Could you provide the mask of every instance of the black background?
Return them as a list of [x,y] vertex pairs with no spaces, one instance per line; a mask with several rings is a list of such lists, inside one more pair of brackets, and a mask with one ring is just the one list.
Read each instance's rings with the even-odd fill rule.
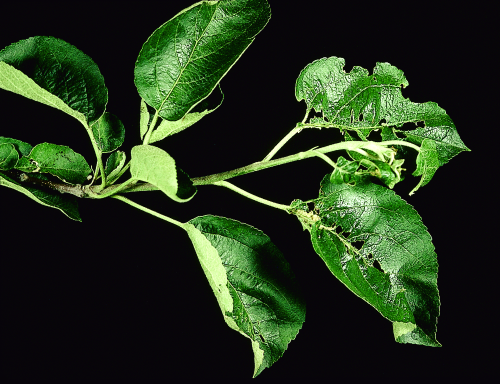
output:
[[[376,2],[270,1],[273,14],[270,22],[220,84],[226,98],[219,109],[188,130],[159,143],[190,176],[200,176],[235,168],[260,160],[303,116],[306,104],[295,101],[294,84],[299,72],[311,61],[332,55],[345,58],[347,72],[355,65],[372,70],[376,62],[389,62],[404,71],[410,85],[402,94],[415,102],[436,101],[452,117],[462,138],[472,152],[463,153],[438,170],[434,180],[411,197],[407,194],[419,180],[409,176],[395,191],[416,208],[432,236],[439,262],[438,284],[442,303],[437,336],[443,348],[397,344],[393,339],[391,323],[337,282],[311,247],[308,237],[295,218],[215,186],[200,187],[193,201],[183,204],[171,202],[159,192],[137,193],[129,198],[183,222],[202,214],[224,215],[252,225],[268,234],[290,263],[307,297],[307,321],[282,358],[258,377],[258,382],[301,379],[375,379],[438,378],[484,374],[492,363],[481,350],[486,339],[495,344],[494,319],[484,302],[489,290],[481,271],[488,268],[491,257],[479,239],[486,237],[487,228],[477,223],[489,197],[480,186],[487,182],[474,171],[482,158],[478,121],[496,114],[485,107],[481,79],[489,64],[483,49],[494,41],[486,21],[489,10],[456,5],[447,8],[436,2],[400,2],[396,4]],[[249,340],[227,327],[184,231],[115,200],[82,200],[79,205],[83,223],[72,221],[57,210],[44,207],[11,189],[0,189],[0,237],[2,382],[81,382],[99,378],[112,382],[165,382],[171,379],[251,381],[253,358]],[[56,36],[78,47],[98,64],[110,93],[107,110],[117,115],[127,128],[125,151],[140,143],[138,131],[139,98],[133,82],[134,63],[143,43],[156,28],[192,3],[188,1],[162,2],[60,2],[12,3],[8,12],[11,22],[0,26],[0,47],[36,35]],[[80,123],[58,111],[0,90],[0,135],[36,144],[44,141],[69,146],[95,164],[92,148]],[[306,200],[317,196],[320,180],[329,170],[327,164],[316,158],[236,178],[234,184],[263,197],[286,205],[297,197]],[[338,132],[313,130],[300,133],[277,155],[282,156],[338,141]],[[408,163],[408,175],[415,169]]]

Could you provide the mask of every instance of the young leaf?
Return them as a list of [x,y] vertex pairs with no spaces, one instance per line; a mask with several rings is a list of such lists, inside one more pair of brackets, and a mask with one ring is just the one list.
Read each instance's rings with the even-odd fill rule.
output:
[[248,47],[270,19],[270,8],[266,0],[247,0],[237,1],[221,0],[200,2],[182,11],[155,31],[142,47],[135,68],[135,83],[141,97],[151,106],[155,108],[163,119],[173,121],[180,120],[197,104],[211,93],[220,81]]
[[49,173],[59,178],[67,183],[76,184],[83,184],[87,180],[87,176],[91,173],[91,169],[83,156],[75,152],[68,147],[49,143],[43,143],[35,146],[28,156],[21,158],[15,168],[27,172],[34,172]]
[[134,179],[141,180],[155,185],[169,197],[175,201],[180,202],[187,202],[195,195],[196,189],[187,175],[180,169],[176,165],[175,161],[168,153],[161,149],[150,145],[140,145],[132,148],[131,155],[131,174]]
[[186,229],[195,249],[204,272],[221,308],[224,319],[229,327],[239,332],[251,340],[255,364],[254,377],[278,360],[283,354],[291,340],[295,339],[305,320],[305,303],[291,268],[281,253],[264,233],[248,225],[230,219],[208,215],[195,218],[186,224]]
[[332,173],[329,180],[333,183],[342,184],[342,183],[349,184],[355,184],[358,178],[355,174],[358,170],[360,166],[359,161],[350,161],[346,159],[342,156],[339,156],[337,160],[337,166]]
[[13,44],[0,51],[0,88],[10,91],[61,110],[79,120],[86,128],[100,117],[104,113],[107,100],[107,90],[104,84],[104,80],[96,64],[89,57],[72,45],[54,37],[36,36]]
[[[43,205],[61,210],[65,215],[74,220],[82,222],[79,214],[77,197],[69,194],[61,194],[60,192],[51,190],[34,188],[26,185],[21,185],[21,183],[14,178],[12,174],[0,171],[0,186],[8,187],[18,191],[24,194],[30,198]],[[30,176],[43,180],[47,180],[46,176],[39,174],[34,174]]]
[[123,144],[125,136],[125,129],[123,123],[115,115],[108,112],[105,112],[91,127],[95,141],[100,150],[105,153],[112,152],[118,148]]
[[106,162],[105,173],[107,177],[107,180],[110,184],[116,181],[116,177],[123,168],[125,164],[126,158],[126,154],[121,151],[117,151],[112,153],[109,157]]
[[16,164],[19,158],[19,155],[16,149],[12,143],[2,143],[0,146],[0,170],[8,170],[13,168]]
[[343,184],[331,184],[329,175],[322,180],[320,195],[315,204],[317,219],[311,230],[311,239],[315,250],[333,274],[355,294],[370,304],[386,318],[393,322],[394,334],[397,342],[436,346],[440,346],[436,339],[436,327],[440,303],[437,285],[437,259],[430,236],[420,217],[414,209],[392,191],[376,184],[360,183],[355,186]]
[[418,184],[410,193],[412,196],[416,190],[425,185],[431,180],[436,171],[440,164],[435,142],[429,139],[424,139],[421,145],[421,149],[418,155],[416,160],[417,164],[417,169],[414,171],[413,176],[422,176]]
[[[221,104],[223,100],[223,94],[218,86],[219,92],[215,92],[207,98],[195,106],[192,111],[187,113],[184,117],[179,120],[175,121],[163,120],[158,127],[152,133],[149,143],[152,143],[163,139],[174,134],[178,133],[194,124],[200,120],[205,116],[216,110]],[[214,101],[211,100],[215,93],[218,98],[214,98]]]
[[19,140],[0,136],[0,144],[6,143],[10,143],[13,144],[16,149],[21,156],[27,156],[31,151],[33,147],[29,144]]
[[[366,140],[371,131],[381,129],[385,138],[390,137],[400,139],[395,133],[400,133],[407,136],[408,141],[419,144],[426,138],[435,142],[440,164],[443,165],[460,152],[468,150],[460,138],[453,122],[443,109],[433,102],[421,103],[413,103],[402,96],[401,87],[407,87],[408,83],[401,70],[387,63],[377,63],[371,76],[366,69],[355,67],[347,74],[343,69],[345,60],[337,57],[319,59],[307,66],[298,77],[296,84],[296,97],[298,101],[305,99],[308,111],[315,110],[323,113],[324,122],[343,130],[355,130],[362,140]],[[425,127],[407,131],[396,129],[410,123],[423,123]]]

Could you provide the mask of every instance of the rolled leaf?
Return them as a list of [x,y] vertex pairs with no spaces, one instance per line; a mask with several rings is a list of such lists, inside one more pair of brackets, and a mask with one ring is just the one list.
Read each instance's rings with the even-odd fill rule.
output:
[[220,81],[248,47],[270,19],[270,8],[266,0],[243,0],[237,1],[221,0],[200,2],[182,11],[155,31],[142,47],[135,68],[135,83],[139,93],[146,103],[156,109],[163,120],[176,121],[182,118],[197,104],[211,93]]
[[349,289],[372,306],[393,323],[395,340],[399,342],[435,346],[440,346],[436,339],[436,327],[440,303],[437,285],[437,259],[430,236],[420,217],[414,209],[391,190],[375,184],[359,183],[354,186],[343,184],[332,184],[329,175],[323,179],[319,198],[315,202],[315,221],[311,229],[311,239],[315,250],[333,274]]
[[436,171],[439,166],[439,156],[437,151],[435,142],[429,139],[425,139],[421,145],[421,149],[417,157],[417,169],[414,171],[413,176],[422,176],[420,181],[416,187],[410,192],[410,196],[411,195],[422,186],[426,185],[430,181],[434,175]]
[[121,151],[117,151],[112,153],[109,157],[106,162],[105,171],[106,176],[109,183],[113,183],[121,170],[122,170],[125,164],[126,158],[126,154]]
[[133,178],[153,184],[157,187],[173,200],[179,202],[187,202],[195,195],[196,189],[187,175],[177,166],[175,161],[168,153],[161,149],[150,145],[140,145],[132,148],[131,155],[131,174]]
[[204,272],[221,308],[224,319],[229,327],[239,332],[251,340],[255,364],[254,377],[278,360],[283,354],[291,340],[295,339],[305,319],[305,302],[289,265],[277,248],[264,233],[248,225],[230,219],[208,215],[195,218],[186,224],[186,229],[195,249]]
[[97,66],[92,59],[70,44],[54,37],[36,36],[13,44],[0,51],[0,88],[10,91],[61,110],[79,120],[86,128],[95,121],[104,113],[107,100],[107,90],[104,84],[104,80]]

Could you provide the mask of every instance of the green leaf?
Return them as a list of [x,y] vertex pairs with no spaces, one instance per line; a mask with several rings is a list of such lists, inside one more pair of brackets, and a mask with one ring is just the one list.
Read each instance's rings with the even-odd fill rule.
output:
[[49,143],[43,143],[35,146],[28,156],[21,158],[15,168],[27,172],[34,172],[49,173],[57,177],[67,183],[76,184],[83,184],[87,180],[87,176],[91,173],[91,168],[83,157],[68,147]]
[[112,152],[118,148],[123,144],[125,137],[125,129],[123,123],[115,115],[108,112],[105,112],[91,127],[95,141],[100,150],[105,153]]
[[29,144],[22,141],[10,138],[2,137],[0,135],[0,144],[9,143],[13,144],[16,149],[19,153],[19,154],[23,156],[27,156],[31,151],[33,147]]
[[[210,104],[205,102],[211,99],[212,95],[198,104],[192,111],[187,113],[184,117],[179,120],[175,121],[163,120],[158,127],[152,133],[149,143],[152,143],[163,139],[168,136],[178,133],[194,124],[200,120],[205,116],[216,110],[221,104],[223,100],[223,96],[222,91],[216,93],[221,97],[216,98],[219,101]],[[220,87],[218,87],[219,91]]]
[[20,170],[20,171],[29,173],[32,172],[38,172],[38,168],[36,164],[29,159],[29,157],[24,156],[20,158],[19,159],[15,165],[15,169]]
[[315,250],[333,274],[355,294],[370,304],[386,318],[393,322],[395,339],[399,342],[436,346],[440,346],[436,339],[436,327],[440,303],[437,285],[437,259],[430,236],[420,217],[414,209],[392,191],[379,185],[365,183],[354,186],[330,183],[329,175],[322,180],[320,195],[315,204],[315,211],[318,217],[311,230],[311,239]]
[[113,183],[116,179],[119,173],[123,168],[125,164],[126,158],[126,154],[121,151],[117,151],[112,153],[109,157],[106,162],[105,173],[106,174],[108,183]]
[[[385,139],[400,139],[397,133],[407,136],[407,140],[419,145],[426,138],[435,142],[441,166],[462,151],[468,150],[460,138],[453,122],[443,109],[433,102],[421,103],[413,103],[402,96],[401,87],[407,87],[408,83],[401,70],[387,63],[377,63],[371,76],[367,70],[356,66],[347,74],[343,69],[345,62],[343,58],[331,57],[317,60],[307,66],[298,77],[296,84],[296,97],[298,101],[305,99],[308,113],[313,109],[323,113],[324,121],[337,128],[356,131],[362,140],[366,140],[371,131],[381,129]],[[425,126],[408,131],[398,130],[406,123],[422,124]]]
[[187,202],[195,195],[196,189],[187,175],[180,169],[176,165],[175,161],[168,153],[161,149],[150,145],[140,145],[132,148],[131,155],[131,176],[135,179],[150,183],[157,187],[173,200],[179,202]]
[[[22,185],[14,176],[15,174],[0,171],[0,186],[8,187],[18,191],[24,194],[42,205],[58,209],[71,219],[82,222],[78,210],[78,201],[77,197],[69,194],[62,194],[59,192],[46,189],[38,189],[26,185]],[[30,176],[44,180],[49,180],[46,176],[39,174],[34,174]]]
[[358,161],[350,161],[341,156],[337,159],[337,168],[335,168],[330,177],[331,182],[341,184],[343,183],[348,184],[355,184],[358,178],[355,174],[359,169],[360,165]]
[[16,164],[19,158],[19,154],[13,144],[9,143],[0,144],[0,170],[8,170],[13,168]]
[[54,37],[36,36],[13,44],[0,51],[0,88],[7,90],[58,109],[78,119],[86,128],[95,121],[104,113],[107,100],[107,90],[104,84],[104,80],[97,66],[92,59],[70,44]]
[[264,233],[248,225],[230,219],[208,215],[195,218],[186,224],[186,229],[195,249],[204,272],[221,308],[224,319],[229,327],[239,332],[251,340],[255,364],[254,377],[278,360],[283,354],[291,340],[295,339],[305,319],[305,303],[291,268],[281,253]]
[[267,23],[270,17],[270,8],[266,0],[244,0],[236,1],[223,0],[199,2],[182,11],[173,18],[158,28],[149,38],[142,48],[135,66],[135,83],[141,97],[151,106],[155,108],[164,120],[175,121],[182,119],[193,107],[210,94]]
[[147,105],[144,100],[144,99],[141,98],[140,111],[140,134],[141,140],[143,140],[146,133],[147,133],[150,120],[150,114],[148,110]]
[[439,155],[437,151],[435,142],[429,139],[425,139],[422,143],[420,152],[417,157],[416,161],[417,163],[417,167],[412,176],[422,176],[418,184],[409,194],[412,195],[421,187],[427,184],[432,178],[440,164],[439,159]]

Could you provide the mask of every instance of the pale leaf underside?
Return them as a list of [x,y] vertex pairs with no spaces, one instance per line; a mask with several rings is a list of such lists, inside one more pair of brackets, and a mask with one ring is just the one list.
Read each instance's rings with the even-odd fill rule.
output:
[[254,377],[278,360],[283,354],[291,340],[295,338],[305,319],[305,304],[290,266],[276,247],[264,233],[248,225],[226,218],[212,216],[201,216],[189,221],[186,229],[193,243],[203,269],[221,308],[225,320],[228,325],[251,340],[255,363]]

